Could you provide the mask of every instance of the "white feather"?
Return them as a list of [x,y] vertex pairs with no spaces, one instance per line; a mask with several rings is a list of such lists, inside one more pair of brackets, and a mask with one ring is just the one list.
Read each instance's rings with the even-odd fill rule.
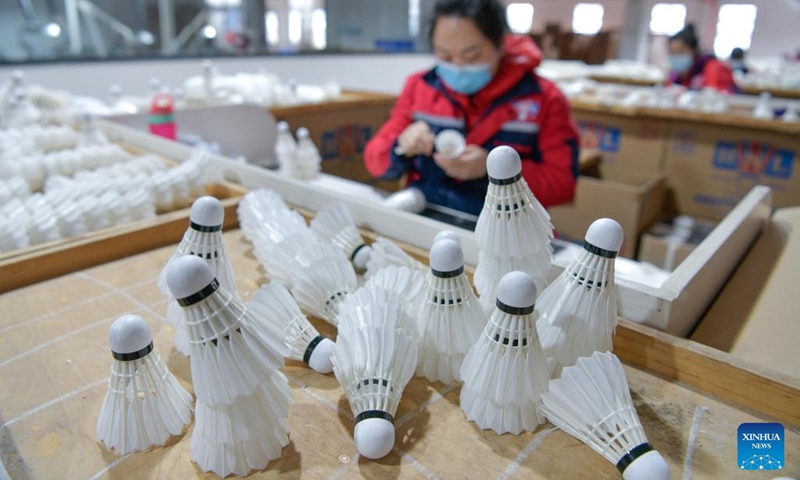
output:
[[336,204],[321,210],[311,222],[311,229],[321,240],[332,242],[342,250],[348,258],[352,258],[356,251],[364,245],[366,245],[347,206],[341,203]]
[[479,258],[473,278],[475,286],[485,310],[490,313],[494,306],[497,294],[497,287],[503,276],[513,271],[523,271],[532,277],[536,285],[538,291],[542,291],[547,285],[547,274],[550,268],[550,252],[546,250],[541,250],[538,255],[525,257],[495,257],[483,251],[479,251]]
[[391,266],[404,266],[423,273],[427,273],[427,266],[413,258],[398,246],[386,238],[378,237],[375,242],[370,245],[372,252],[367,263],[366,275],[367,279],[382,269]]
[[419,315],[420,310],[425,298],[426,283],[424,275],[418,271],[402,266],[396,266],[392,265],[380,270],[366,281],[365,287],[371,288],[375,287],[390,290],[399,294],[401,298],[406,301],[404,305],[407,312],[413,319],[417,320]]

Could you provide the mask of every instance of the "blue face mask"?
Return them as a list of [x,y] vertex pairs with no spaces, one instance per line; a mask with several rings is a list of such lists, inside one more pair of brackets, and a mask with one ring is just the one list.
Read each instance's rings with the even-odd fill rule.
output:
[[692,54],[688,53],[682,54],[675,54],[669,56],[669,62],[670,70],[682,74],[687,73],[692,67],[694,63],[694,59]]
[[492,79],[489,64],[481,64],[460,66],[445,62],[439,62],[436,67],[436,73],[444,82],[448,87],[457,92],[466,95],[472,95],[484,88]]

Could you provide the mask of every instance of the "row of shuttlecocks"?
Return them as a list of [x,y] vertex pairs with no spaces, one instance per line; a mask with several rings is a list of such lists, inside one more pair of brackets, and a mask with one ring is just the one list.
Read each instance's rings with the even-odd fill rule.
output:
[[297,139],[293,137],[288,122],[282,121],[277,124],[277,137],[275,147],[275,151],[280,173],[289,177],[299,179],[311,179],[317,176],[321,168],[321,156],[311,137],[308,129],[304,127],[298,128],[296,133]]
[[[356,421],[354,436],[359,453],[368,458],[382,458],[394,448],[394,419],[404,387],[415,372],[431,380],[462,380],[461,405],[467,418],[500,434],[535,430],[547,418],[615,463],[627,480],[670,478],[665,460],[649,446],[634,408],[621,364],[609,351],[616,319],[613,262],[622,242],[621,226],[606,218],[591,225],[582,252],[539,297],[535,276],[521,271],[509,271],[499,279],[491,315],[484,314],[465,274],[463,256],[457,237],[442,233],[430,250],[430,267],[423,266],[385,238],[366,246],[346,208],[337,206],[321,211],[310,227],[272,191],[250,192],[238,210],[241,227],[254,244],[254,253],[277,282],[262,288],[247,306],[233,295],[235,284],[221,236],[223,210],[213,199],[201,199],[193,206],[190,227],[162,277],[186,333],[198,404],[197,423],[192,438],[192,457],[203,468],[224,475],[264,468],[288,441],[286,425],[289,397],[285,378],[277,371],[285,357],[301,360],[323,374],[333,370],[344,389]],[[487,200],[516,206],[494,228],[515,229],[514,219],[536,210],[528,186],[505,182]],[[319,335],[298,307],[339,327],[335,345]],[[367,285],[357,290],[354,267],[367,270]],[[539,225],[546,232],[532,238],[549,239],[548,223]],[[489,159],[489,172],[498,155],[494,150]],[[501,161],[508,162],[509,152],[501,149]],[[486,209],[493,214],[500,209],[494,204]],[[513,193],[503,192],[501,187],[514,187]],[[505,238],[524,238],[509,232]],[[517,195],[527,200],[522,208]],[[115,442],[99,437],[111,447]],[[278,282],[291,289],[291,296]]]

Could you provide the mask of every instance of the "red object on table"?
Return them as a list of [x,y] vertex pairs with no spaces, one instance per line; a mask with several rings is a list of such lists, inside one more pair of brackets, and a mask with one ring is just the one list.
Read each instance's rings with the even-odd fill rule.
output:
[[175,141],[177,137],[177,129],[174,116],[174,99],[170,94],[161,92],[154,95],[151,105],[149,120],[149,129],[152,134],[164,137]]

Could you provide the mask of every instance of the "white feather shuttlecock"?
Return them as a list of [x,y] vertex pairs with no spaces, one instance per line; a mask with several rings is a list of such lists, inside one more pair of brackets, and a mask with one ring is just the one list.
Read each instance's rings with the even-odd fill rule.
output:
[[417,345],[418,335],[413,320],[402,307],[403,300],[394,292],[377,288],[362,288],[347,298],[341,308],[338,335],[333,355],[334,372],[346,395],[355,419],[354,440],[359,453],[366,458],[375,459],[383,458],[393,449],[395,441],[394,419],[404,388],[413,376],[418,357]]
[[383,237],[378,237],[370,246],[371,251],[367,263],[365,276],[368,278],[380,270],[389,266],[404,266],[423,273],[427,272],[427,266],[415,259],[394,243]]
[[[273,219],[272,215],[277,214],[292,213],[289,209],[280,195],[272,190],[261,189],[248,192],[240,202],[237,208],[237,214],[240,225],[246,237],[255,244],[260,232],[264,230],[268,233],[273,229],[279,232],[285,231],[284,222]],[[290,219],[292,224],[297,223],[307,228],[304,220],[300,217],[301,222],[296,222],[295,218]],[[273,239],[270,235],[268,238],[275,244],[283,238]]]
[[668,465],[662,456],[649,444],[633,403],[624,370],[618,358],[611,353],[596,352],[592,356],[579,359],[575,366],[565,368],[561,377],[550,382],[549,391],[542,394],[542,408],[548,420],[570,435],[582,441],[617,467],[625,480],[667,480],[671,479]]
[[367,246],[362,237],[348,207],[344,204],[339,203],[320,211],[310,224],[311,230],[323,240],[332,242],[344,251],[347,256],[358,270],[365,270],[371,255],[371,247]]
[[439,241],[444,239],[451,240],[458,244],[460,247],[462,244],[462,240],[454,231],[445,229],[436,234],[433,241],[434,244]]
[[380,270],[374,275],[368,278],[364,285],[366,288],[379,288],[393,291],[399,294],[402,299],[406,300],[405,307],[407,312],[413,319],[417,320],[423,302],[425,298],[426,288],[425,276],[420,272],[404,266],[394,266],[392,265]]
[[495,288],[502,276],[512,271],[524,271],[533,277],[540,291],[546,286],[546,277],[551,265],[553,252],[550,242],[553,238],[553,227],[548,213],[536,199],[522,176],[522,167],[519,155],[513,148],[502,146],[492,150],[487,159],[487,170],[490,181],[484,206],[477,223],[475,233],[479,251],[479,260],[474,277],[475,285],[486,309],[490,308],[496,296]]
[[416,373],[433,382],[438,381],[447,384],[460,379],[460,370],[464,357],[472,346],[476,343],[485,327],[487,317],[466,276],[464,269],[463,253],[460,246],[452,240],[445,238],[436,242],[430,250],[430,270],[426,279],[427,286],[424,300],[418,316],[418,325],[421,333],[420,350],[420,359]]
[[109,330],[109,341],[113,358],[107,392],[101,408],[97,424],[97,438],[107,447],[123,455],[136,451],[143,451],[153,446],[162,445],[172,436],[181,434],[185,426],[192,422],[193,397],[184,389],[162,361],[158,353],[154,350],[152,334],[148,325],[140,316],[127,315],[116,319]]
[[191,206],[189,227],[185,233],[177,249],[160,274],[158,285],[161,292],[169,298],[166,320],[175,327],[175,348],[184,355],[189,355],[191,350],[185,324],[179,307],[170,293],[167,280],[167,275],[171,263],[176,259],[186,255],[196,256],[205,260],[211,267],[221,286],[235,298],[239,299],[236,289],[236,282],[231,263],[225,251],[222,229],[224,218],[224,207],[217,198],[206,196],[196,200]]
[[302,127],[297,130],[297,143],[298,147],[296,153],[296,159],[297,167],[294,178],[309,179],[314,178],[319,172],[321,168],[321,156],[316,146],[310,136],[309,129]]
[[289,351],[288,358],[306,363],[311,368],[320,373],[327,374],[332,372],[333,368],[331,361],[333,342],[319,333],[302,312],[294,299],[286,288],[278,282],[262,286],[247,305],[248,310],[265,322],[271,324],[273,329],[282,331],[282,339]]
[[537,301],[538,318],[537,329],[549,366],[551,378],[559,378],[562,368],[576,364],[579,357],[587,357],[596,351],[609,351],[613,349],[612,338],[617,322],[617,301],[615,285],[615,260],[623,242],[624,234],[621,226],[614,219],[602,218],[592,223],[586,233],[583,249],[551,285],[544,290]]
[[287,379],[279,370],[289,352],[281,340],[281,332],[268,323],[261,321],[220,285],[210,265],[198,257],[187,255],[175,259],[168,265],[167,282],[172,296],[178,300],[187,329],[191,350],[191,372],[197,400],[196,424],[191,441],[192,458],[203,471],[212,471],[223,477],[231,473],[245,475],[252,470],[265,468],[270,460],[278,459],[282,448],[289,443],[287,421],[291,395]]
[[275,247],[264,266],[271,277],[290,287],[291,291],[297,302],[306,312],[336,326],[336,314],[342,299],[357,289],[357,277],[352,265],[347,259],[340,248],[324,242],[312,235],[299,235],[282,242]]
[[481,336],[465,357],[460,371],[463,382],[460,398],[461,407],[469,420],[477,423],[480,428],[494,430],[498,435],[508,432],[517,435],[524,431],[532,431],[545,420],[539,406],[541,393],[547,390],[549,378],[546,360],[537,335],[535,323],[536,318],[535,305],[537,291],[533,279],[523,272],[510,272],[503,277],[498,288],[496,305]]

